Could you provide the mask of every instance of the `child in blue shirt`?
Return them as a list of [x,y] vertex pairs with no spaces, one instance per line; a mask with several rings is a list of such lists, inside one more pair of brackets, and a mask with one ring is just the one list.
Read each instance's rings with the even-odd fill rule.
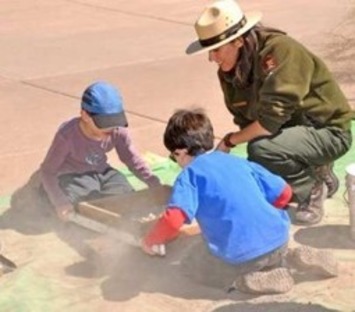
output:
[[[292,195],[291,187],[280,177],[273,174],[261,166],[245,159],[219,151],[212,151],[214,138],[212,125],[207,116],[201,110],[179,110],[170,118],[164,134],[164,144],[171,153],[171,157],[183,168],[174,184],[167,209],[152,229],[142,240],[142,249],[151,256],[156,253],[156,245],[164,244],[177,236],[182,225],[197,220],[204,241],[203,246],[195,247],[193,252],[197,265],[190,271],[197,276],[203,267],[207,270],[201,274],[229,280],[225,286],[232,284],[242,291],[257,293],[281,293],[290,290],[293,285],[293,279],[288,270],[282,266],[286,255],[290,224],[289,216],[285,209]],[[194,259],[186,260],[190,266]],[[195,250],[200,250],[197,256]]]

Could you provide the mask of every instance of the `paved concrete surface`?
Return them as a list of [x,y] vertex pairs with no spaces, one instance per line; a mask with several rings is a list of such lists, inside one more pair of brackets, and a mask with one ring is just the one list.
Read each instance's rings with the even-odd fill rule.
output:
[[[95,80],[102,79],[110,81],[120,88],[124,97],[132,134],[137,146],[142,153],[149,152],[164,156],[166,152],[161,141],[161,137],[166,121],[176,108],[192,106],[202,106],[206,108],[213,121],[217,136],[221,137],[233,127],[231,116],[226,111],[216,77],[216,67],[208,63],[206,55],[189,57],[184,54],[185,47],[195,36],[192,24],[207,1],[185,0],[127,0],[0,0],[0,196],[8,195],[21,186],[38,167],[46,152],[56,130],[61,122],[79,113],[79,97],[86,86]],[[355,0],[292,0],[288,1],[274,0],[253,1],[241,0],[243,9],[263,11],[265,24],[285,30],[323,57],[338,78],[351,103],[355,106],[355,34]],[[152,302],[155,298],[145,296],[145,302]],[[175,301],[175,311],[182,311]],[[118,164],[117,160],[112,156],[113,163]]]
[[[16,0],[10,1],[0,0],[0,93],[1,101],[0,130],[2,134],[0,140],[0,195],[9,194],[26,180],[42,160],[59,124],[66,119],[77,114],[79,109],[78,97],[87,85],[96,79],[106,79],[120,87],[124,96],[133,135],[141,152],[149,151],[162,155],[166,153],[160,139],[166,121],[175,108],[193,105],[203,105],[212,117],[217,135],[221,136],[233,126],[230,115],[225,110],[215,74],[215,66],[207,62],[206,55],[188,57],[184,55],[185,47],[195,36],[192,24],[207,1],[184,0],[174,1],[153,0],[148,2],[141,0],[124,1],[112,0]],[[354,1],[345,0],[331,1],[293,1],[269,0],[251,2],[244,0],[240,2],[244,9],[250,10],[261,9],[264,13],[264,23],[284,29],[323,56],[338,76],[349,98],[354,102],[355,93],[351,85],[354,80],[355,58],[351,44],[355,41],[353,33],[354,25]]]

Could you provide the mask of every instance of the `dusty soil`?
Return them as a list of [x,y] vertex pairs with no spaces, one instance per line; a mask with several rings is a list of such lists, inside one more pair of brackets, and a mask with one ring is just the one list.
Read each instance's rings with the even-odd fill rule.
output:
[[4,255],[16,262],[20,268],[1,277],[0,311],[111,311],[115,310],[135,312],[142,311],[207,311],[220,312],[247,311],[354,311],[355,303],[355,242],[349,239],[347,220],[348,216],[347,208],[340,194],[326,202],[326,215],[322,224],[312,227],[301,227],[293,226],[291,247],[302,244],[333,250],[339,262],[339,276],[335,278],[325,279],[310,275],[298,277],[292,291],[283,295],[254,296],[243,294],[236,291],[228,294],[223,289],[192,281],[181,265],[181,259],[189,252],[194,252],[190,247],[200,239],[199,235],[183,235],[167,247],[167,256],[163,258],[145,256],[139,249],[125,245],[109,237],[104,237],[81,228],[75,225],[58,221],[47,202],[33,194],[37,194],[37,181],[31,180],[29,184],[18,190],[13,196],[10,207],[3,212],[0,219],[0,226],[5,244]]

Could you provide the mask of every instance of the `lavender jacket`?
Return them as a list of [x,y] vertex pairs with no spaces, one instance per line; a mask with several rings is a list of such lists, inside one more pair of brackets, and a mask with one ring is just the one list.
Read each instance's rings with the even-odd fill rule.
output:
[[132,144],[127,128],[120,128],[114,131],[107,139],[99,141],[87,138],[82,132],[79,126],[80,118],[75,118],[62,124],[56,134],[48,152],[40,168],[41,178],[43,186],[52,202],[57,208],[70,203],[68,199],[59,186],[58,176],[68,173],[75,173],[96,172],[101,173],[105,171],[109,166],[106,153],[110,152],[114,147],[120,160],[141,180],[149,186],[160,185],[159,179],[153,174]]

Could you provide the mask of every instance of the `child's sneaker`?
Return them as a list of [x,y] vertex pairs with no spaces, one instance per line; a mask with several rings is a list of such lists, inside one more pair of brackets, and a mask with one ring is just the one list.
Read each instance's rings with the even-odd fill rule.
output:
[[288,269],[284,268],[278,268],[267,271],[261,271],[249,273],[244,275],[237,278],[233,284],[234,288],[242,292],[256,294],[276,294],[285,293],[291,290],[294,284],[294,281]]
[[297,268],[302,270],[311,271],[312,273],[326,277],[334,277],[338,275],[338,264],[336,259],[331,251],[317,249],[307,246],[301,246],[289,251],[290,263],[293,263]]

